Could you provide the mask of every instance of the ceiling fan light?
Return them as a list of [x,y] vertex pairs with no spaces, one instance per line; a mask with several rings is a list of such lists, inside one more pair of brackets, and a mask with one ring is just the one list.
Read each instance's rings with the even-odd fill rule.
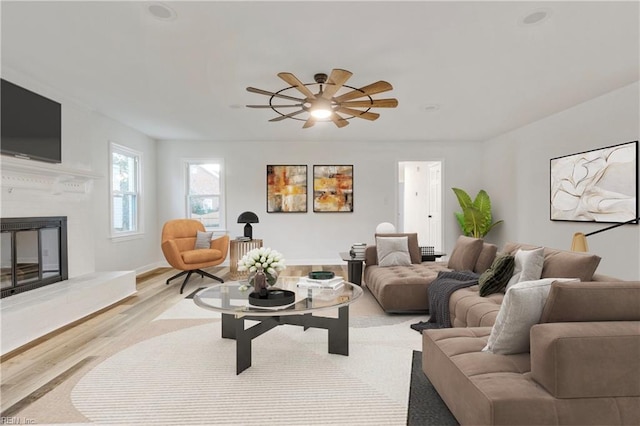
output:
[[310,114],[315,118],[320,119],[324,119],[330,117],[332,113],[332,110],[321,108],[315,108],[310,110]]

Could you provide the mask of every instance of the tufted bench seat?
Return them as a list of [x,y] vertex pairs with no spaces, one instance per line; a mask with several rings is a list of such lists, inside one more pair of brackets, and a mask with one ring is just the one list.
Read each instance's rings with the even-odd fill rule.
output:
[[435,279],[440,271],[450,271],[446,262],[424,262],[424,263],[401,266],[381,267],[377,265],[366,266],[364,273],[364,280],[368,289],[373,293],[386,312],[425,312],[429,307],[426,286]]

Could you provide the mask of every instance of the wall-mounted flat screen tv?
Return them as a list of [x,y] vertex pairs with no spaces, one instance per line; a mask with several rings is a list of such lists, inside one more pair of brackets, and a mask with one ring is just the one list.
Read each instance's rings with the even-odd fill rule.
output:
[[0,138],[0,152],[5,155],[53,163],[61,163],[62,159],[61,140],[61,104],[52,100],[2,79],[0,90],[1,105]]

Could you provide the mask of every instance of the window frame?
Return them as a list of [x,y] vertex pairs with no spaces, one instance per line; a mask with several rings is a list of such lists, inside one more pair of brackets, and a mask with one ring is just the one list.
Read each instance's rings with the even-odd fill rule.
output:
[[[209,227],[205,226],[206,231],[213,231],[216,233],[226,233],[227,228],[226,223],[225,176],[224,160],[221,158],[183,158],[184,184],[184,200],[185,218],[191,218],[190,204],[190,200],[192,196],[190,193],[190,166],[194,165],[211,164],[219,164],[219,204],[218,206],[220,227]],[[210,194],[207,196],[216,196],[216,194]],[[203,195],[199,195],[195,197],[203,197]]]
[[[111,239],[117,239],[121,240],[139,238],[144,234],[143,209],[143,187],[142,183],[143,157],[143,153],[123,145],[114,142],[110,142],[109,147],[109,232]],[[135,229],[128,231],[119,231],[115,229],[114,219],[114,196],[121,191],[116,191],[113,185],[113,157],[114,153],[124,155],[129,157],[133,157],[136,163],[135,180],[136,187],[135,191],[122,193],[123,194],[134,194],[136,198],[134,219]]]

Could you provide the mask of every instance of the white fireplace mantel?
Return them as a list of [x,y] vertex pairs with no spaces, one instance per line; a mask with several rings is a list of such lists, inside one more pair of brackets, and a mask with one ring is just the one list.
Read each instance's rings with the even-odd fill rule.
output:
[[91,171],[65,167],[60,164],[52,164],[3,156],[0,163],[2,179],[2,187],[11,192],[16,189],[41,191],[56,195],[64,193],[87,194],[91,192],[93,180],[103,177]]

